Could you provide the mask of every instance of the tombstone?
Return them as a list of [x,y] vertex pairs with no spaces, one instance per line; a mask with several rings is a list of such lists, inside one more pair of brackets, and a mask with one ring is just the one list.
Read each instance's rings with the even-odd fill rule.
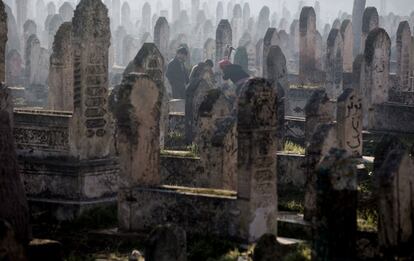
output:
[[343,91],[343,54],[344,46],[342,36],[338,29],[332,29],[327,41],[326,69],[326,91],[328,95],[331,99],[337,99]]
[[283,150],[284,146],[285,126],[285,107],[287,107],[285,96],[288,92],[289,88],[288,76],[288,72],[286,64],[286,59],[280,47],[278,46],[272,46],[269,51],[268,55],[266,58],[268,74],[268,79],[272,85],[277,95],[278,102],[277,106],[278,113],[277,117],[278,119],[277,134],[278,146],[278,150]]
[[53,110],[60,111],[73,111],[73,86],[74,82],[73,75],[73,65],[72,34],[72,22],[65,22],[60,27],[55,36],[55,39],[53,45],[53,51],[50,58],[50,69],[48,82],[49,86],[48,99],[48,107]]
[[353,48],[354,42],[353,27],[352,22],[348,19],[347,19],[342,22],[341,28],[340,30],[343,41],[344,48],[343,49],[343,71],[347,73],[348,73],[352,72],[353,56]]
[[22,86],[24,85],[24,81],[22,75],[24,75],[23,62],[22,58],[18,51],[14,49],[7,53],[6,60],[6,72],[5,77],[6,75],[5,81],[8,86]]
[[245,72],[249,72],[248,69],[249,64],[248,63],[248,55],[247,51],[245,47],[238,47],[236,50],[234,58],[234,64],[240,65]]
[[132,26],[131,19],[131,9],[128,2],[124,2],[122,5],[121,10],[121,26],[125,27],[127,29],[131,29],[131,24]]
[[261,236],[267,233],[277,235],[277,186],[276,163],[277,142],[276,138],[277,124],[277,97],[270,83],[263,79],[255,78],[249,80],[245,85],[238,99],[237,131],[238,135],[238,172],[238,186],[237,190],[238,194],[238,203],[242,218],[240,226],[240,232],[241,236],[251,242],[258,240]]
[[215,58],[216,64],[216,66],[220,60],[226,59],[227,52],[226,52],[229,47],[232,46],[232,29],[230,24],[228,20],[221,20],[217,28],[216,33],[216,60]]
[[409,23],[406,21],[402,21],[399,25],[397,33],[396,46],[397,44],[397,67],[398,87],[397,91],[402,92],[407,92],[411,90],[410,81],[411,73],[414,68],[411,67],[411,61],[413,58],[411,49],[412,47],[412,39],[410,27]]
[[220,189],[233,190],[234,192],[237,188],[237,150],[236,127],[236,122],[235,117],[231,114],[232,110],[232,103],[226,96],[224,92],[219,89],[210,89],[202,98],[201,103],[194,116],[196,121],[195,126],[196,127],[194,141],[197,146],[199,152],[201,165],[204,169],[203,176],[206,180],[206,187]]
[[338,97],[337,108],[337,129],[338,136],[339,148],[345,151],[348,156],[357,158],[358,157],[362,157],[363,140],[362,131],[363,122],[362,107],[362,99],[359,94],[357,90],[348,88]]
[[363,112],[364,118],[364,128],[367,127],[369,122],[368,117],[370,112],[375,104],[381,104],[388,101],[389,93],[389,80],[390,64],[391,40],[383,28],[378,28],[371,31],[368,36],[366,42],[366,46],[364,56],[364,66],[363,71],[364,75],[363,79],[364,83],[361,87],[362,87],[361,93],[363,98],[363,104],[365,104]]
[[149,3],[147,2],[146,2],[143,7],[142,10],[142,23],[141,27],[142,33],[149,32],[151,32],[151,15],[152,15],[151,11],[151,7]]
[[267,66],[267,59],[269,51],[271,47],[272,46],[276,46],[280,44],[279,41],[279,36],[277,32],[276,28],[268,28],[265,35],[263,42],[263,65],[262,63],[263,69],[263,76],[264,78],[268,78],[269,76],[267,75],[268,71]]
[[222,3],[221,1],[217,3],[216,12],[216,24],[219,24],[224,17],[224,12],[223,1]]
[[211,59],[209,60],[215,61],[216,53],[216,49],[215,51],[216,45],[216,43],[214,39],[210,38],[208,39],[207,39],[204,45],[203,52],[204,50],[204,60]]
[[[0,85],[0,163],[1,182],[0,193],[0,220],[7,220],[10,224],[14,231],[18,242],[24,245],[28,244],[31,239],[31,231],[29,225],[29,209],[19,169],[13,135],[13,118],[12,97],[9,89],[2,82]],[[0,9],[3,15],[4,14],[4,5],[2,1],[0,1]],[[2,230],[2,235],[3,237],[5,231]],[[4,80],[4,75],[1,75],[2,79]],[[0,19],[5,19],[5,15],[1,17],[4,17]],[[3,36],[7,31],[3,31]],[[1,57],[5,56],[2,52]]]
[[296,57],[299,52],[300,45],[299,41],[300,37],[299,26],[299,20],[294,20],[291,25],[290,30],[291,47],[293,55],[293,57]]
[[263,64],[264,60],[263,53],[264,40],[262,39],[261,39],[257,42],[256,47],[256,66],[258,69],[257,75],[263,75]]
[[[111,28],[118,28],[119,25],[120,27],[121,13],[121,1],[119,0],[112,0],[112,6],[111,10],[112,14],[111,19]],[[109,7],[108,9],[110,9]]]
[[357,224],[357,204],[358,198],[357,193],[358,189],[356,164],[344,150],[332,149],[318,165],[315,173],[317,180],[317,207],[313,243],[312,260],[356,260]]
[[25,77],[26,81],[25,85],[26,89],[26,97],[27,103],[33,106],[43,106],[47,104],[47,85],[49,70],[49,56],[48,51],[40,46],[40,42],[36,35],[31,35],[28,39],[26,47],[25,56]]
[[197,131],[195,125],[198,117],[197,113],[202,102],[208,91],[214,88],[214,87],[211,81],[204,76],[208,73],[208,69],[204,63],[200,63],[196,68],[201,72],[197,72],[198,76],[191,79],[189,84],[186,90],[185,109],[185,123],[186,143],[191,144],[194,140],[195,135]]
[[[414,179],[412,172],[414,165],[414,160],[413,156],[400,142],[390,147],[390,143],[385,147],[380,156],[382,165],[377,163],[377,167],[374,172],[377,188],[376,194],[378,195],[377,201],[378,207],[378,232],[380,251],[385,258],[392,259],[396,256],[403,256],[408,254],[412,254],[412,243],[414,239],[414,209],[413,204],[414,198],[412,193],[414,190]],[[386,143],[381,142],[379,145],[383,147]]]
[[145,260],[150,261],[187,261],[187,243],[186,234],[185,230],[174,225],[168,224],[169,225],[159,226],[153,230],[147,239],[145,243]]
[[203,28],[203,39],[206,39],[214,37],[214,28],[213,24],[211,20],[208,20],[204,23]]
[[10,7],[6,5],[5,6],[5,10],[7,15],[2,16],[2,18],[6,18],[7,17],[7,38],[8,40],[6,46],[6,52],[15,49],[19,51],[21,51],[21,44],[19,38],[17,23],[12,11]]
[[48,44],[49,42],[48,49],[51,50],[53,46],[53,44],[54,38],[56,33],[61,25],[64,21],[62,16],[59,14],[54,14],[52,18],[49,23],[48,30]]
[[365,48],[366,40],[369,33],[374,29],[379,27],[379,16],[376,8],[374,7],[367,7],[364,12],[363,17],[362,27],[361,42],[361,46],[360,53],[364,52]]
[[[315,67],[316,71],[324,71],[325,69],[324,67],[326,58],[327,38],[325,42],[320,34],[317,30],[315,37]],[[321,82],[321,79],[318,79],[317,76],[319,74],[313,74],[313,78],[312,81],[319,82]]]
[[[318,176],[316,171],[318,165],[329,153],[332,148],[338,148],[337,129],[333,121],[327,120],[316,125],[312,136],[306,146],[306,178],[305,189],[304,212],[304,220],[314,223],[317,219],[318,214],[317,199],[318,192],[317,189]],[[321,104],[321,106],[330,107],[325,105]]]
[[168,104],[169,98],[165,90],[164,81],[164,60],[160,52],[154,43],[145,43],[136,56],[133,61],[131,61],[124,71],[124,77],[130,73],[134,72],[137,73],[144,73],[148,75],[157,85],[160,90],[162,90],[163,96],[161,107],[160,139],[160,145],[162,149],[164,146],[164,141],[166,130],[168,130],[168,117],[169,113],[168,108]]
[[8,38],[8,21],[7,17],[8,17],[6,13],[4,4],[1,0],[0,3],[0,82],[5,82],[6,73],[5,69],[6,61],[6,46]]
[[248,43],[252,41],[252,38],[250,34],[251,33],[245,32],[242,36],[239,41],[238,46],[246,46],[247,44]]
[[115,63],[118,65],[124,65],[123,63],[123,59],[122,55],[123,51],[123,41],[125,37],[127,34],[127,32],[123,26],[119,26],[115,32],[114,34],[115,38],[114,40],[115,50]]
[[170,28],[168,24],[168,22],[165,17],[160,17],[157,21],[154,31],[154,41],[156,45],[160,51],[163,56],[164,57],[168,57],[168,54],[169,50],[168,50],[170,38]]
[[120,170],[120,189],[138,186],[150,186],[159,184],[160,180],[159,172],[160,164],[160,125],[161,107],[163,91],[149,75],[142,73],[134,73],[126,74],[117,94],[114,116],[116,120],[117,132],[117,147],[121,169]]
[[[25,46],[25,45],[29,37],[33,34],[37,34],[37,27],[36,23],[32,20],[28,20],[24,23],[23,28],[23,36],[22,40],[23,40],[22,46],[26,47]],[[25,56],[24,51],[25,48],[23,48],[23,57]]]
[[248,22],[251,17],[251,11],[249,3],[245,2],[247,3],[244,3],[243,8],[243,29],[244,31],[247,30],[248,24]]
[[200,0],[191,0],[191,22],[194,24],[196,24],[198,12],[200,8]]
[[354,37],[354,41],[353,56],[355,57],[362,51],[361,44],[362,27],[363,23],[363,16],[366,4],[366,0],[354,0],[352,18],[352,29]]
[[54,2],[49,2],[46,7],[47,11],[47,12],[48,15],[52,15],[56,14],[56,4],[55,6]]
[[44,21],[44,17],[48,16],[47,15],[46,8],[45,4],[43,0],[37,0],[36,3],[36,21],[39,26],[40,26],[39,30],[41,30],[42,25]]
[[131,35],[126,35],[123,40],[122,43],[122,49],[121,47],[122,53],[122,65],[128,65],[131,60],[134,59],[135,56],[137,52],[138,51],[135,51],[140,49],[142,45],[140,44],[139,40]]
[[27,16],[28,0],[16,0],[16,10],[17,24],[19,36],[22,33],[23,25],[27,19]]
[[63,19],[63,21],[67,22],[71,21],[73,17],[74,9],[72,5],[68,2],[64,2],[59,9],[59,13],[62,17]]
[[246,48],[247,53],[248,57],[248,71],[250,75],[255,76],[260,76],[259,74],[259,70],[256,65],[257,54],[256,53],[256,47],[251,40],[242,47]]
[[[110,23],[106,6],[101,1],[81,0],[76,8],[72,22],[72,41],[74,70],[74,111],[71,129],[77,133],[71,137],[71,152],[81,160],[83,159],[100,158],[108,156],[111,150],[113,133],[110,124],[110,118],[108,112],[107,94],[108,90],[108,51],[110,44]],[[94,16],[94,20],[89,18]]]
[[261,10],[259,14],[256,31],[256,34],[255,39],[259,39],[264,38],[266,30],[270,27],[270,19],[269,21],[270,12],[269,8],[266,6],[264,6]]
[[242,35],[243,31],[243,18],[242,9],[239,3],[234,6],[233,13],[233,17],[231,21],[231,25],[233,34],[233,44],[235,47],[239,41]]
[[316,17],[314,9],[311,7],[304,7],[301,12],[300,19],[300,51],[299,64],[300,62],[299,71],[299,77],[302,82],[308,82],[312,79],[312,75],[316,72],[316,34],[317,34],[316,27]]
[[172,0],[172,21],[173,23],[177,21],[179,18],[179,16],[181,12],[180,3],[182,1],[178,0]]

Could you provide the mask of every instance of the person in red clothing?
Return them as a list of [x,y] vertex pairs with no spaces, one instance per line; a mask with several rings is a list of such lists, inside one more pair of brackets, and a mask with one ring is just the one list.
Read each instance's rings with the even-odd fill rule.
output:
[[223,79],[227,81],[227,80],[231,80],[235,86],[239,89],[250,79],[250,75],[248,73],[244,71],[240,65],[233,64],[227,59],[225,59],[219,62],[219,66],[223,73]]

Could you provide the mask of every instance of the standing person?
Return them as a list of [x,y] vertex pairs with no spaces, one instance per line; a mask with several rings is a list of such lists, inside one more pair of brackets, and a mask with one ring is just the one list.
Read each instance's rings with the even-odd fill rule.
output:
[[172,90],[172,99],[185,99],[186,91],[186,86],[189,81],[189,77],[187,69],[185,66],[185,63],[188,57],[188,52],[186,48],[182,47],[178,49],[175,57],[168,65],[166,76],[171,86]]
[[246,72],[243,69],[240,65],[233,64],[228,60],[223,60],[219,62],[220,69],[221,69],[223,73],[223,77],[224,81],[231,80],[236,87],[237,89],[237,93],[238,93],[245,83],[250,79],[250,75]]

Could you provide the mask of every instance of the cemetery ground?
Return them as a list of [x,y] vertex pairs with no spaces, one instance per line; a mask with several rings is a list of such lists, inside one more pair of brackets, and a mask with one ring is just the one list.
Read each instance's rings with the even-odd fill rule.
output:
[[[132,250],[136,249],[144,253],[145,243],[148,235],[142,234],[115,233],[118,222],[117,206],[98,208],[88,210],[74,220],[68,221],[57,221],[45,212],[33,213],[33,233],[35,238],[46,238],[58,241],[62,243],[65,261],[85,261],[100,260],[120,261],[127,260]],[[187,238],[188,250],[188,261],[195,261],[203,260],[210,261],[238,261],[240,256],[251,258],[255,245],[246,246],[230,240],[211,235],[196,235]],[[369,251],[377,244],[375,237],[377,226],[376,200],[373,195],[373,179],[368,176],[360,176],[361,180],[359,187],[358,216],[358,229],[361,235],[361,246]],[[306,261],[311,260],[311,249],[309,244],[311,239],[311,232],[305,227],[293,225],[288,222],[278,222],[278,235],[283,237],[300,239],[302,243],[287,247],[282,260],[287,261]],[[304,191],[282,188],[279,192],[279,212],[284,214],[303,215],[304,207]],[[185,157],[197,157],[197,149],[188,145],[187,150],[177,151],[161,151],[161,155],[171,155]],[[305,153],[303,147],[287,140],[284,147],[284,152],[292,155]],[[371,174],[373,165],[367,164],[368,168],[367,172]],[[405,142],[410,143],[409,137]]]

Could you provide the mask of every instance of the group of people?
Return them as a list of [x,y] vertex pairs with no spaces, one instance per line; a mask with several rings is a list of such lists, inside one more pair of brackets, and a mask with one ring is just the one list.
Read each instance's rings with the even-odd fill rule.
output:
[[[196,65],[192,68],[191,72],[189,72],[185,64],[188,58],[188,50],[184,47],[180,47],[177,51],[175,57],[168,65],[166,76],[171,86],[173,99],[185,99],[186,95],[186,90],[189,84],[202,79],[207,79],[214,83],[215,83],[214,64],[212,60],[207,60]],[[230,80],[236,86],[236,93],[250,77],[248,73],[244,71],[240,65],[232,64],[229,59],[224,59],[218,63],[220,69],[222,70],[223,80],[226,81]]]

